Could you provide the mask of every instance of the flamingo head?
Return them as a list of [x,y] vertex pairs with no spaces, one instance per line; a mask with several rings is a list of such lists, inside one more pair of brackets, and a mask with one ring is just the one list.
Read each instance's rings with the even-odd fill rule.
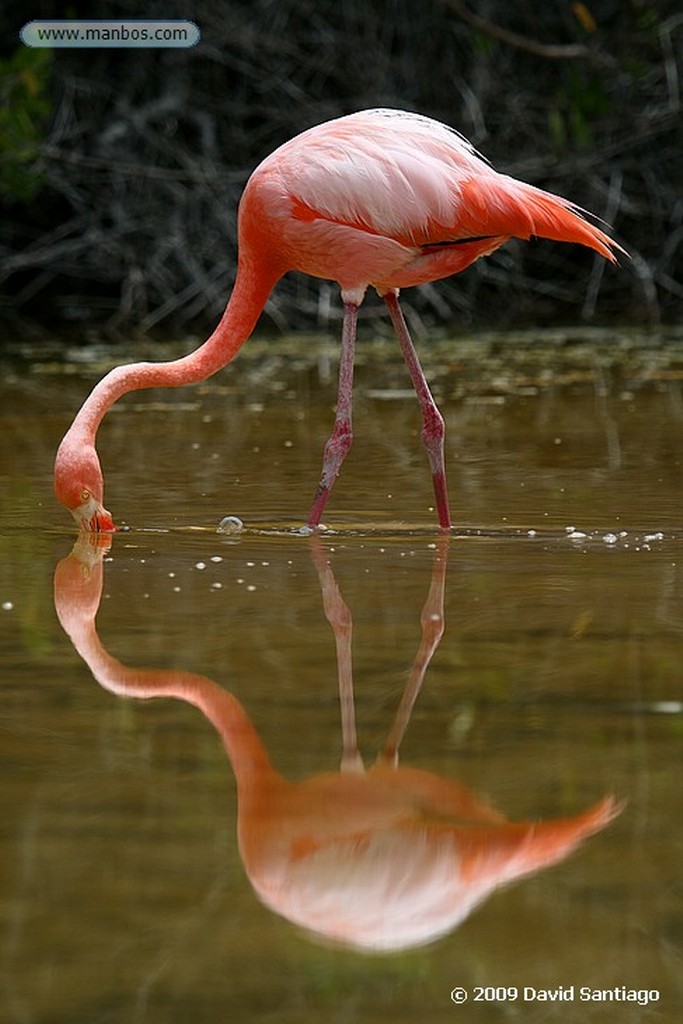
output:
[[111,514],[103,506],[103,477],[98,455],[92,444],[74,445],[68,433],[61,444],[55,460],[54,479],[55,494],[59,502],[71,512],[80,530],[88,532],[112,532],[116,530]]

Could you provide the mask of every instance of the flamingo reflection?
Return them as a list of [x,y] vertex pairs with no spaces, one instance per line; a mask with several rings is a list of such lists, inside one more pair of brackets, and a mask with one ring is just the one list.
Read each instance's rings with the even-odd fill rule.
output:
[[379,758],[366,770],[356,743],[351,653],[352,616],[340,593],[320,538],[311,537],[311,552],[320,580],[324,609],[336,640],[342,725],[341,768],[293,784],[276,771],[244,708],[231,693],[204,676],[185,671],[130,668],[109,654],[98,637],[95,623],[103,585],[103,559],[112,539],[82,534],[70,555],[58,564],[55,575],[55,606],[62,626],[99,684],[117,695],[136,698],[173,697],[198,707],[221,736],[236,778],[238,801],[238,845],[246,873],[258,897],[272,910],[319,937],[362,950],[397,950],[424,944],[454,929],[469,913],[498,887],[563,859],[586,838],[605,827],[620,811],[612,796],[574,817],[532,822],[510,822],[460,782],[397,763],[399,748],[427,668],[443,633],[448,537],[436,546],[431,584],[421,617],[421,641],[397,715]]

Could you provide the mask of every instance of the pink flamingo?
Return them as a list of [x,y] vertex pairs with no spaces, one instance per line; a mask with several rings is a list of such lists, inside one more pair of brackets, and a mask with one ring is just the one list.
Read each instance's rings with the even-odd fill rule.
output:
[[129,667],[111,655],[99,639],[95,622],[103,586],[103,555],[110,549],[107,535],[81,534],[72,554],[58,563],[54,584],[55,607],[62,626],[100,685],[116,695],[135,698],[171,697],[196,706],[219,733],[235,773],[238,801],[238,841],[241,859],[253,889],[268,908],[316,936],[362,950],[400,950],[429,942],[451,931],[498,888],[561,861],[590,836],[604,829],[619,813],[622,805],[609,796],[575,816],[550,820],[511,822],[459,781],[414,767],[399,765],[398,751],[428,666],[444,630],[443,608],[447,549],[443,543],[436,552],[431,585],[421,616],[422,638],[396,717],[378,760],[366,770],[357,748],[351,656],[352,620],[321,545],[311,547],[321,586],[325,613],[335,635],[342,725],[341,768],[292,783],[276,771],[246,712],[234,696],[207,677],[187,671]]
[[116,529],[103,503],[103,477],[95,445],[97,429],[110,406],[128,391],[157,386],[171,387],[202,381],[229,363],[252,332],[274,285],[290,269],[338,282],[344,307],[337,406],[334,428],[325,447],[321,478],[307,521],[312,528],[319,526],[329,494],[352,442],[353,363],[358,309],[370,284],[385,301],[421,407],[423,421],[422,438],[429,459],[440,527],[451,527],[444,461],[444,422],[430,392],[398,302],[399,289],[437,280],[458,273],[482,256],[490,254],[510,238],[540,237],[583,244],[615,263],[614,250],[625,251],[568,201],[493,170],[463,137],[447,126],[413,113],[382,109],[356,113],[313,127],[280,147],[260,164],[249,179],[240,203],[238,225],[239,259],[232,296],[215,331],[196,351],[180,359],[158,363],[140,362],[115,368],[96,385],[61,442],[55,462],[55,490],[58,500],[72,512],[80,529],[99,532]]

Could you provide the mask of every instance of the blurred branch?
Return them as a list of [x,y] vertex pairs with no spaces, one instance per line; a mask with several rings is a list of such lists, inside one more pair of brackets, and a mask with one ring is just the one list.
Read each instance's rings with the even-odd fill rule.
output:
[[466,5],[458,0],[443,0],[446,6],[457,16],[477,31],[504,44],[545,59],[560,60],[582,58],[595,58],[595,53],[592,49],[581,44],[568,44],[562,45],[544,44],[501,27],[470,11]]
[[667,19],[659,28],[659,32],[669,93],[669,109],[676,114],[680,108],[680,85],[674,46],[671,38],[674,31],[683,26],[683,13]]

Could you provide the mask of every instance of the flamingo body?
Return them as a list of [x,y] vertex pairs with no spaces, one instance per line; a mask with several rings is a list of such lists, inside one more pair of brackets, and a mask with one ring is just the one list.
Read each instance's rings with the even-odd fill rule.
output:
[[154,386],[174,386],[202,381],[228,363],[251,334],[273,286],[290,269],[339,282],[344,306],[340,376],[335,426],[325,449],[322,473],[308,522],[318,527],[330,492],[352,441],[351,414],[356,317],[367,287],[372,285],[385,300],[420,403],[423,420],[422,438],[428,454],[440,527],[451,527],[444,463],[444,423],[430,392],[398,304],[398,289],[430,282],[459,272],[512,237],[527,239],[533,236],[583,244],[614,263],[618,244],[586,219],[571,202],[495,171],[458,132],[420,115],[391,110],[373,110],[353,114],[314,127],[281,146],[260,164],[249,179],[240,204],[238,224],[239,259],[233,293],[216,331],[192,354],[167,363],[137,363],[112,370],[92,391],[60,445],[55,463],[55,489],[58,500],[70,510],[82,530],[114,530],[113,519],[103,506],[103,478],[95,446],[97,428],[110,406],[127,391]]
[[310,275],[339,282],[343,292],[362,294],[370,284],[380,292],[426,283],[460,272],[480,256],[488,255],[512,236],[527,239],[533,235],[587,244],[611,260],[613,243],[602,232],[585,221],[570,202],[497,172],[480,157],[468,141],[448,127],[420,115],[390,110],[375,110],[354,114],[314,127],[281,146],[252,173],[241,202],[241,222],[263,243],[260,227],[265,221],[270,251],[278,253],[283,270],[295,269]]

